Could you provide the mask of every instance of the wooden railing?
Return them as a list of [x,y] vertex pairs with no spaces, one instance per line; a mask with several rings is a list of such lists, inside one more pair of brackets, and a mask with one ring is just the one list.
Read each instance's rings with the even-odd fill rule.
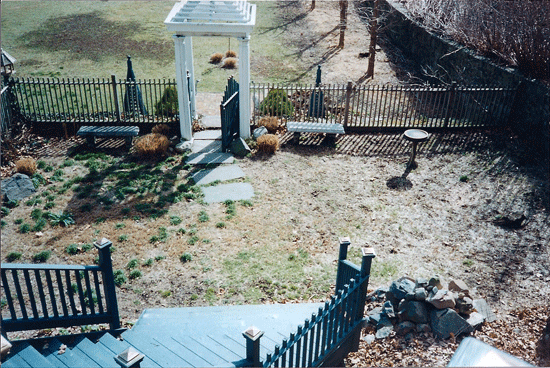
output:
[[[372,260],[375,256],[372,248],[363,248],[362,264],[360,268],[354,265],[353,269],[359,271],[351,277],[350,269],[343,271],[349,264],[344,262],[347,254],[347,249],[350,244],[348,237],[340,240],[340,257],[337,275],[337,284],[343,284],[341,288],[337,288],[335,293],[330,300],[299,327],[295,333],[291,333],[288,339],[284,339],[281,345],[277,345],[273,353],[268,355],[262,363],[263,367],[302,367],[333,366],[341,361],[350,351],[354,351],[358,349],[369,277]],[[252,361],[259,360],[252,357]]]
[[[13,90],[19,103],[21,115],[28,121],[35,123],[78,123],[90,125],[126,125],[140,123],[173,123],[178,121],[176,85],[176,80],[140,80],[136,81],[118,80],[114,75],[109,79],[94,79],[21,78],[12,80]],[[166,99],[169,95],[173,96],[167,102]]]
[[[516,88],[485,87],[466,87],[453,84],[443,87],[416,87],[396,85],[357,85],[350,82],[346,85],[323,85],[319,87],[306,85],[251,84],[251,94],[254,105],[252,123],[256,125],[262,116],[278,116],[289,121],[306,121],[343,124],[346,131],[377,130],[420,128],[436,129],[441,128],[466,128],[502,126],[507,124]],[[283,95],[278,91],[278,104],[264,102],[272,90],[284,91]]]
[[111,329],[120,329],[120,322],[110,252],[111,242],[105,239],[94,244],[99,253],[99,266],[59,265],[11,264],[1,264],[1,275],[3,295],[6,299],[7,308],[2,307],[2,330],[7,332],[105,323],[109,324]]

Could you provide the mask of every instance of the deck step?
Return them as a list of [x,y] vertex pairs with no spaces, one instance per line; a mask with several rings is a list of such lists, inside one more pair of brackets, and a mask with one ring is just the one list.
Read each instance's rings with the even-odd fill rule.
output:
[[169,349],[164,346],[150,337],[144,338],[145,335],[141,336],[137,335],[129,335],[124,337],[125,341],[135,347],[139,351],[161,367],[181,367],[186,365],[183,359]]
[[82,337],[77,340],[76,346],[72,349],[75,354],[78,350],[82,354],[87,356],[87,357],[95,362],[100,366],[104,368],[108,368],[111,367],[115,368],[119,368],[119,365],[115,362],[114,358],[115,354],[101,344],[97,343],[95,344],[87,338]]
[[74,351],[67,347],[64,353],[60,354],[59,353],[60,348],[62,344],[58,339],[52,339],[49,343],[48,347],[42,351],[48,361],[53,364],[57,367],[86,368],[100,367],[101,366],[83,354],[78,350]]
[[2,364],[2,367],[43,367],[52,368],[57,366],[51,363],[33,347],[27,343],[23,343],[18,347],[18,351],[15,352],[15,354]]

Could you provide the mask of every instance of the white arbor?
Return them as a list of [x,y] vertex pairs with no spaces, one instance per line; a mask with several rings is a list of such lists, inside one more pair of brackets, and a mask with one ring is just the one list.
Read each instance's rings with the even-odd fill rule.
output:
[[212,36],[233,37],[239,39],[239,128],[241,138],[250,138],[250,52],[249,47],[250,35],[255,24],[256,12],[256,5],[250,4],[244,0],[227,1],[211,0],[184,0],[174,5],[164,22],[169,31],[174,31],[177,89],[179,102],[180,129],[182,138],[188,141],[192,141],[192,117],[196,117],[195,102],[195,85],[194,80],[192,36]]

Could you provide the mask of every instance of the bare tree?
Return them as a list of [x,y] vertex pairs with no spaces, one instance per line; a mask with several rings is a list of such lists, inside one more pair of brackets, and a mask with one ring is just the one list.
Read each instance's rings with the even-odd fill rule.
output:
[[340,48],[344,48],[344,44],[345,32],[347,25],[347,14],[348,0],[341,0],[339,1],[340,7],[340,35],[338,47]]
[[374,0],[372,14],[370,22],[370,36],[369,55],[367,71],[366,76],[368,79],[374,75],[374,68],[376,52],[376,48],[378,29],[379,5],[379,0]]

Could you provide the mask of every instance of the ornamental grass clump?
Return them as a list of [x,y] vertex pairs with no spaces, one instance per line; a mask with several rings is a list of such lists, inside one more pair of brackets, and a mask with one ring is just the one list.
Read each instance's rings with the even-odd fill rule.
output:
[[169,136],[170,132],[170,127],[166,124],[158,124],[160,125],[156,125],[152,128],[151,133],[155,133],[163,135],[167,137]]
[[157,133],[150,133],[142,137],[136,142],[135,147],[136,152],[139,156],[152,158],[155,157],[161,157],[165,155],[169,146],[169,141],[167,137],[161,134]]
[[224,59],[224,61],[222,67],[225,69],[235,69],[237,65],[237,59],[232,57],[231,57]]
[[25,174],[29,176],[31,176],[35,173],[37,169],[37,165],[35,160],[31,157],[23,157],[18,160],[15,163],[16,168],[16,172],[19,173]]
[[210,61],[208,61],[212,64],[217,64],[221,62],[224,56],[222,53],[215,53],[210,56]]
[[236,52],[232,50],[228,50],[225,54],[225,57],[228,58],[236,58],[237,54]]
[[278,118],[273,116],[264,116],[259,120],[258,125],[260,126],[264,126],[270,134],[271,133],[275,133],[279,130],[280,126]]
[[271,134],[266,134],[260,137],[259,137],[257,141],[258,145],[258,151],[272,154],[276,152],[278,150],[279,146],[279,139],[277,135]]

